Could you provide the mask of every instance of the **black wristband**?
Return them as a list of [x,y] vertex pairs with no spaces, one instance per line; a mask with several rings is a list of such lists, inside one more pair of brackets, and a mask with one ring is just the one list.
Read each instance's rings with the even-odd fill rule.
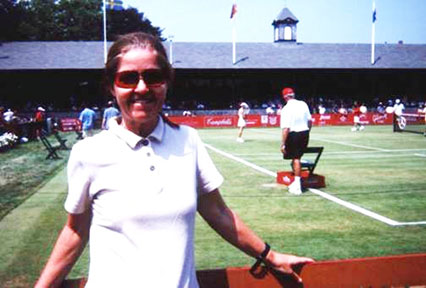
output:
[[261,255],[256,258],[258,259],[262,259],[260,260],[264,261],[268,254],[271,248],[269,244],[265,242],[265,247],[264,251],[260,254]]
[[270,245],[269,244],[265,242],[265,248],[262,253],[258,256],[255,258],[257,259],[255,263],[253,265],[250,270],[253,274],[261,264],[263,261],[264,263],[267,256],[271,249]]

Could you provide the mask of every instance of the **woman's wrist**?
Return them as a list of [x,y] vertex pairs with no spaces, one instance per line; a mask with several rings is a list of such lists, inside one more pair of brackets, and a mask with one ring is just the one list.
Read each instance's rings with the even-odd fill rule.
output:
[[268,256],[271,257],[271,248],[269,244],[265,242],[265,247],[263,251],[257,256],[256,257],[256,261],[251,268],[250,271],[253,273],[260,267],[262,263],[266,264],[267,266],[270,262],[271,263],[268,259]]
[[273,265],[274,261],[275,257],[275,253],[276,252],[271,249],[267,255],[264,260],[264,263],[269,266],[275,266]]

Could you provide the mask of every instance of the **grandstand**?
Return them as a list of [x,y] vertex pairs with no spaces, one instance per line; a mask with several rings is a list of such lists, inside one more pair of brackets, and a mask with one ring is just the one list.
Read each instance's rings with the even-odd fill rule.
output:
[[[168,96],[169,106],[174,110],[194,110],[200,102],[206,110],[235,108],[240,101],[250,102],[252,108],[260,108],[263,103],[279,100],[279,92],[285,84],[295,87],[299,96],[310,102],[310,99],[324,99],[365,102],[368,107],[375,107],[378,101],[385,101],[399,97],[410,101],[422,101],[426,90],[426,57],[426,45],[398,43],[376,44],[377,61],[371,65],[370,44],[350,43],[340,44],[300,43],[294,34],[290,41],[272,38],[270,43],[238,43],[239,57],[234,64],[231,60],[232,43],[173,42],[173,66],[176,71],[176,82]],[[79,105],[84,99],[101,108],[107,101],[105,92],[99,89],[104,61],[103,56],[103,42],[92,41],[62,42],[10,42],[0,44],[0,105],[23,108],[30,102],[44,104],[47,108],[52,102],[60,110],[69,111],[73,105]],[[278,25],[291,22],[294,26],[304,19],[294,19],[293,13],[280,13],[278,18],[273,21]],[[164,42],[167,52],[171,47],[169,42]]]

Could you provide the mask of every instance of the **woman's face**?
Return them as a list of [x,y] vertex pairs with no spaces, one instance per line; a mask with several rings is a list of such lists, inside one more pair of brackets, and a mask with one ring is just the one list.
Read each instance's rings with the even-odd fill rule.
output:
[[166,81],[158,81],[163,73],[157,63],[157,52],[148,48],[135,48],[126,52],[122,57],[118,66],[117,73],[113,87],[113,94],[121,111],[124,126],[132,132],[146,136],[151,133],[157,124],[159,114],[166,97],[167,87]]

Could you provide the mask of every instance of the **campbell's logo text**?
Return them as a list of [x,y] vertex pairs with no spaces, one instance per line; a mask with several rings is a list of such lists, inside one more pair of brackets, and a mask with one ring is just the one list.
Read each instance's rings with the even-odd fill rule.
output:
[[206,120],[206,124],[209,126],[232,126],[232,118],[223,118],[219,119],[215,118],[207,118]]

